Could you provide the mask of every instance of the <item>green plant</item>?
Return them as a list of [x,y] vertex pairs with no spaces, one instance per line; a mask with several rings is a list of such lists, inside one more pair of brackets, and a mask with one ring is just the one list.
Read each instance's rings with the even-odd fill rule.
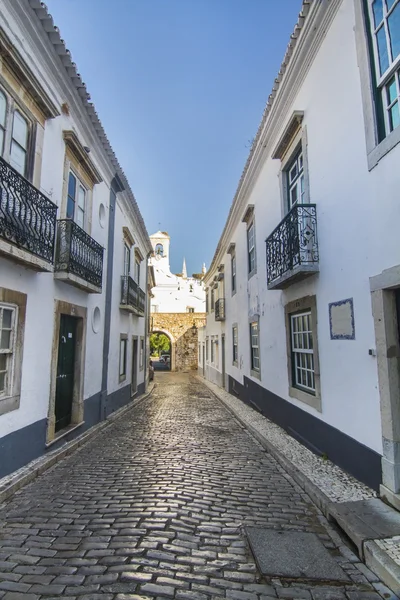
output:
[[159,355],[163,352],[170,352],[170,341],[168,337],[164,334],[160,333],[153,333],[150,337],[150,351],[152,355]]

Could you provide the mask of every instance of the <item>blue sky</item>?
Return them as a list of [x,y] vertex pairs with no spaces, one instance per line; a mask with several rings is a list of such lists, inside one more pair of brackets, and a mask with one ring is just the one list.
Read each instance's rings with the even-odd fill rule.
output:
[[203,261],[209,266],[220,236],[248,154],[251,140],[255,134],[301,6],[300,0],[151,0],[45,0],[86,84],[112,145],[133,189],[149,233],[162,229],[171,235],[171,269],[176,272],[181,270],[183,255],[187,258],[188,273],[199,272]]

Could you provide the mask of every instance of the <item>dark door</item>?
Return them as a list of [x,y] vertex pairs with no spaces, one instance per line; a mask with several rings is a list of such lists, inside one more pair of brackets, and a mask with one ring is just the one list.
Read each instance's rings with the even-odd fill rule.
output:
[[399,342],[400,344],[400,289],[396,289],[395,292],[397,315],[398,335]]
[[74,381],[74,371],[76,339],[76,331],[77,319],[67,315],[61,315],[60,322],[59,342],[56,384],[55,413],[55,430],[56,432],[66,427],[71,423]]
[[202,358],[203,372],[203,376],[205,376],[205,345],[203,342],[202,347]]
[[221,349],[222,351],[222,385],[224,389],[225,387],[225,335],[222,335],[221,339],[222,345],[221,343],[222,347]]
[[132,368],[131,391],[131,396],[135,395],[137,391],[137,381],[138,359],[138,339],[134,338],[132,342]]

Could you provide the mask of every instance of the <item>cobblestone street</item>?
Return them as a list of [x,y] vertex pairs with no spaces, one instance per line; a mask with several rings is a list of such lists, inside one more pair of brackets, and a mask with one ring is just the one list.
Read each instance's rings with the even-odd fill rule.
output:
[[[175,598],[179,600],[202,600],[224,598],[243,600],[265,600],[273,598],[327,600],[381,599],[379,580],[358,560],[302,491],[263,448],[238,423],[205,386],[187,374],[157,373],[155,390],[150,397],[118,419],[79,450],[45,473],[0,507],[0,597],[4,600],[34,600],[54,598],[89,600],[132,600],[142,598]],[[315,582],[261,577],[248,546],[245,526],[253,526],[315,533],[348,576],[348,583],[336,581]]]

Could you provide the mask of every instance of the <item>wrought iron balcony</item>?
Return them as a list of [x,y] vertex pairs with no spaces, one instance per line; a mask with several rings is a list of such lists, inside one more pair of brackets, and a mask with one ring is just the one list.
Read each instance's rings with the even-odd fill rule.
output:
[[224,321],[225,319],[225,299],[223,298],[219,298],[215,303],[215,320],[218,321]]
[[72,220],[68,219],[58,220],[57,227],[56,258],[55,267],[55,271],[59,274],[57,278],[68,280],[71,284],[91,292],[100,292],[102,287],[103,259],[103,247],[98,243]]
[[317,234],[316,204],[300,204],[294,206],[266,240],[267,279],[268,289],[283,289],[297,281],[319,271],[319,256]]
[[[47,263],[53,264],[56,226],[56,220],[57,206],[0,157],[0,237],[8,243],[41,259]],[[15,253],[3,246],[1,251],[11,255],[19,261],[28,263],[33,268],[42,269],[40,262],[25,257],[23,252]],[[46,270],[45,264],[42,270]]]
[[120,308],[134,313],[140,316],[144,316],[145,310],[145,293],[130,276],[121,276],[121,297]]

